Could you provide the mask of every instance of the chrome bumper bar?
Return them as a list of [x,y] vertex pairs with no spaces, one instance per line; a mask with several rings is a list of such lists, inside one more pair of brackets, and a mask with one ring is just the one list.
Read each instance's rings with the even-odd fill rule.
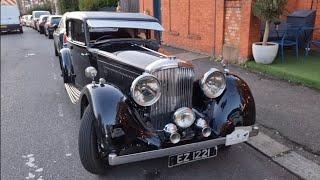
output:
[[[126,155],[118,156],[114,153],[110,153],[108,158],[110,166],[111,165],[118,165],[123,164],[140,161],[157,158],[184,153],[184,152],[188,152],[195,151],[224,144],[226,143],[226,137],[222,137],[214,139],[200,142],[189,144],[178,146],[162,149],[132,154]],[[259,129],[257,126],[254,126],[249,128],[249,137],[255,136],[258,135]],[[248,130],[248,126],[244,128]]]

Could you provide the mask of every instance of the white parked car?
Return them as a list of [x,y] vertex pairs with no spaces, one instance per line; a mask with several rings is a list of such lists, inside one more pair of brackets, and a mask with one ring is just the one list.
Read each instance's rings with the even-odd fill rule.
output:
[[39,20],[41,15],[51,15],[49,11],[32,11],[32,15],[33,23],[31,25],[34,29],[38,30],[37,27],[37,23]]
[[22,27],[20,23],[20,12],[17,5],[1,5],[1,32],[6,31],[4,32],[17,31],[17,30],[21,33],[23,33],[23,31]]
[[33,23],[32,16],[33,15],[27,15],[26,24],[27,27],[31,27],[32,21]]

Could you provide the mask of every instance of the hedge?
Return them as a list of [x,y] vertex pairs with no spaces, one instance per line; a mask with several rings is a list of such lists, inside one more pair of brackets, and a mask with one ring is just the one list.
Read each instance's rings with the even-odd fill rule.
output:
[[42,10],[45,11],[50,11],[50,13],[52,13],[51,4],[52,3],[48,2],[46,3],[45,3],[41,5],[37,5],[28,10],[27,14],[32,14],[32,11]]
[[92,11],[97,10],[104,7],[116,7],[118,3],[119,0],[79,0],[79,9],[82,11]]
[[65,12],[78,11],[79,9],[79,1],[77,0],[59,0],[59,6],[60,14],[64,14]]

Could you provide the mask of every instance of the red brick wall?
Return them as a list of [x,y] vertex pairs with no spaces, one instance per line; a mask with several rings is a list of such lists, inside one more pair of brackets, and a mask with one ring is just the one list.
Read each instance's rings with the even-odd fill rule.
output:
[[173,46],[177,46],[191,50],[204,52],[210,54],[213,52],[213,48],[214,46],[213,42],[214,30],[214,10],[215,2],[211,0],[161,0],[162,12],[162,24],[166,30],[163,34],[163,39],[165,43]]
[[151,13],[148,15],[153,15],[151,16],[155,15],[153,13],[153,0],[139,0],[139,4],[140,12],[147,13]]
[[[319,28],[320,28],[320,2],[319,0],[318,4],[314,5],[313,9],[317,9],[316,19],[315,26]],[[320,37],[320,29],[318,29],[314,34],[314,39],[318,39],[319,41]]]
[[[161,0],[162,25],[164,26],[165,30],[162,37],[165,44],[179,47],[195,51],[198,51],[217,56],[222,55],[225,57],[235,58],[236,61],[241,62],[251,57],[252,55],[251,47],[253,42],[259,41],[260,37],[260,22],[257,18],[253,16],[252,9],[252,4],[254,0]],[[312,0],[288,0],[287,11],[290,13],[297,9],[310,9]],[[153,0],[140,0],[140,12],[147,10],[153,15]],[[315,0],[313,8],[318,8],[316,22],[316,26],[320,26],[320,1],[317,5]],[[315,37],[319,38],[320,35]]]
[[240,35],[239,37],[240,32],[240,28],[242,19],[241,8],[241,0],[230,0],[225,2],[225,24],[224,39],[224,43],[228,45],[238,46],[240,42]]
[[[165,29],[163,36],[164,43],[169,45],[176,46],[195,51],[207,53],[212,55],[215,52],[221,55],[222,50],[224,27],[224,0],[161,0],[162,25]],[[140,0],[140,12],[142,12],[146,9],[153,9],[152,0]]]

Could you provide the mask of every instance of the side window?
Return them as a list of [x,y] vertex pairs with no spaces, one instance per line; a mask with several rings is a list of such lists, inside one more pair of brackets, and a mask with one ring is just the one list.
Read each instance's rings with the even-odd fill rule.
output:
[[67,37],[70,37],[71,39],[72,35],[71,32],[72,28],[72,24],[70,20],[68,21],[67,21],[66,25],[67,23],[66,32]]
[[58,26],[58,27],[63,29],[64,27],[65,29],[65,17],[63,17],[60,22]]
[[71,35],[72,33],[72,38],[74,41],[83,42],[84,44],[85,40],[85,34],[84,29],[83,22],[79,20],[75,20],[74,22],[73,20],[72,30]]

